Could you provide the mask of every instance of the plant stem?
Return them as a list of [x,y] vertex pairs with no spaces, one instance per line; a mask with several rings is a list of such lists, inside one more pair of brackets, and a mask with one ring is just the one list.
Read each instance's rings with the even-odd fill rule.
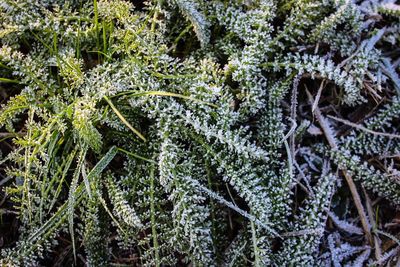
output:
[[150,170],[150,202],[151,222],[151,226],[153,243],[155,254],[155,261],[156,267],[160,267],[160,263],[159,246],[157,236],[156,222],[155,215],[154,195],[154,167],[153,164]]

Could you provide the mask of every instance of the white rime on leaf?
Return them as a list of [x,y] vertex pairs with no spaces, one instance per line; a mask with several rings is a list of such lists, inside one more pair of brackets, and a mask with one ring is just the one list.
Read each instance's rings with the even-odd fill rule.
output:
[[365,261],[367,260],[371,253],[371,249],[369,248],[368,248],[360,254],[354,261],[345,265],[345,267],[361,267],[365,266]]
[[118,186],[117,183],[116,185],[111,177],[108,181],[107,186],[111,201],[114,207],[114,211],[118,218],[123,221],[128,225],[132,227],[135,227],[139,229],[143,227],[143,225],[140,220],[135,211],[127,201],[124,196],[124,194]]
[[347,222],[348,221],[341,220],[332,212],[328,212],[329,217],[330,217],[335,224],[336,225],[342,230],[343,230],[351,234],[353,234],[362,235],[363,233],[362,229],[352,224]]
[[388,58],[384,58],[383,57],[382,62],[380,65],[383,71],[392,81],[397,91],[398,96],[400,96],[400,80],[399,76],[396,71],[392,64]]
[[181,11],[190,21],[193,24],[194,30],[202,46],[208,45],[210,38],[210,32],[209,27],[210,27],[209,23],[204,15],[199,10],[199,6],[196,0],[174,0],[174,1]]

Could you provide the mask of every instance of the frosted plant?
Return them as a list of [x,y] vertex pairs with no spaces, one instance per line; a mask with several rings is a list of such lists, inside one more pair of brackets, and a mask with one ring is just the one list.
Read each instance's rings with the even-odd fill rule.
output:
[[348,170],[353,174],[355,179],[360,180],[365,187],[373,191],[382,196],[386,197],[390,199],[395,203],[399,203],[400,199],[400,193],[399,189],[400,185],[398,183],[394,182],[392,176],[391,178],[388,174],[384,174],[374,168],[374,166],[369,166],[366,162],[362,162],[357,156],[350,156],[347,152],[338,150],[339,151],[332,151],[331,156],[336,163],[341,166]]
[[131,227],[135,227],[140,228],[142,227],[142,224],[135,211],[127,202],[124,198],[124,197],[123,193],[114,182],[112,178],[111,178],[109,179],[108,180],[108,189],[111,200],[114,206],[114,210],[116,214],[116,218],[117,217]]
[[97,199],[95,194],[94,199],[91,199],[87,205],[88,209],[86,216],[84,220],[85,225],[84,232],[84,241],[88,264],[90,266],[106,266],[108,258],[107,251],[108,243],[106,239],[107,237],[107,226],[104,222],[103,218],[105,214],[100,214],[100,209],[101,205],[99,199]]
[[273,18],[275,9],[275,3],[268,1],[260,1],[259,5],[260,9],[255,9],[244,12],[240,5],[231,7],[225,9],[221,3],[216,6],[217,13],[215,14],[221,23],[245,42],[244,50],[239,53],[232,55],[226,71],[232,75],[232,79],[238,82],[243,99],[241,107],[242,109],[254,114],[265,105],[262,99],[265,94],[266,80],[262,73],[262,70],[258,66],[269,51],[269,44],[271,40],[271,28],[269,22]]
[[306,206],[301,211],[301,215],[296,220],[296,221],[292,227],[294,237],[290,237],[284,241],[282,254],[280,256],[282,262],[287,262],[294,265],[299,264],[306,266],[314,266],[316,261],[315,253],[318,253],[318,248],[323,232],[324,226],[327,216],[324,210],[329,204],[329,200],[331,197],[334,189],[333,186],[336,179],[334,175],[325,175],[320,178],[319,184],[316,189],[314,196],[308,201]]
[[368,255],[370,252],[370,248],[368,247],[352,246],[349,244],[341,241],[338,233],[334,233],[329,235],[327,239],[328,244],[330,252],[322,256],[327,257],[324,263],[328,265],[335,266],[342,266],[347,264],[343,264],[346,260],[350,258],[355,254],[362,252],[356,259],[354,262],[349,261],[348,264],[357,264],[358,261],[365,261],[365,251]]
[[177,5],[180,10],[187,18],[192,24],[195,32],[200,42],[203,46],[208,44],[210,40],[210,26],[208,21],[204,14],[199,10],[199,4],[197,0],[193,1],[189,0],[174,0],[173,2]]
[[393,138],[394,134],[382,134],[382,129],[388,129],[388,132],[395,133],[392,123],[398,116],[400,109],[399,101],[397,97],[393,99],[392,103],[388,104],[377,112],[374,116],[367,119],[365,121],[362,125],[368,131],[360,130],[364,128],[355,129],[347,136],[341,139],[343,147],[360,155],[390,155],[398,153],[400,148],[398,138]]
[[307,54],[302,56],[299,53],[294,55],[290,55],[282,65],[286,67],[287,73],[290,74],[292,70],[291,68],[295,69],[300,75],[307,73],[311,75],[311,78],[315,78],[317,76],[334,81],[336,85],[343,87],[346,94],[343,101],[347,104],[352,105],[365,101],[365,100],[360,94],[361,89],[361,85],[357,81],[352,75],[344,70],[342,70],[331,60],[327,60],[318,56],[312,55]]
[[[338,4],[335,12],[324,19],[311,33],[311,40],[327,43],[334,49],[345,55],[351,55],[357,47],[353,40],[356,37],[360,35],[363,20],[362,15],[358,7],[351,1],[337,1]],[[342,27],[339,31],[338,27]]]
[[340,220],[334,213],[329,212],[328,214],[329,216],[332,220],[338,227],[338,228],[351,234],[357,234],[361,235],[362,234],[362,230],[354,225],[344,220]]
[[256,0],[222,1],[177,0],[119,1],[104,0],[84,1],[41,1],[1,0],[0,5],[0,184],[3,243],[0,264],[10,266],[74,265],[105,266],[125,264],[143,266],[313,266],[317,265],[356,266],[394,262],[399,252],[396,229],[398,223],[392,212],[400,203],[399,172],[399,60],[397,47],[400,34],[398,4],[391,0],[324,0],[278,1]]

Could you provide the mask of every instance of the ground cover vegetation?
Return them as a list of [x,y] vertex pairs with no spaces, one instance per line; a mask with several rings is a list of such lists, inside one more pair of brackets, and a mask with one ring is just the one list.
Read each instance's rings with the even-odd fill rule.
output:
[[0,262],[2,266],[392,266],[399,264],[400,246],[400,171],[399,167],[400,139],[399,123],[400,107],[400,5],[393,0],[224,0],[122,1],[0,0],[0,216]]

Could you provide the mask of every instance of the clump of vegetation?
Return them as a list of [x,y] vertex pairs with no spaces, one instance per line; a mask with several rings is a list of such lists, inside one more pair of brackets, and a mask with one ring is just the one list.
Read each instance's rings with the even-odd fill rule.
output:
[[89,1],[49,1],[1,0],[0,8],[1,157],[1,266],[237,266],[373,266],[398,264],[400,252],[398,206],[400,202],[399,142],[400,88],[399,70],[400,60],[400,5],[391,0],[284,0],[202,1],[198,0],[148,1],[97,0]]

